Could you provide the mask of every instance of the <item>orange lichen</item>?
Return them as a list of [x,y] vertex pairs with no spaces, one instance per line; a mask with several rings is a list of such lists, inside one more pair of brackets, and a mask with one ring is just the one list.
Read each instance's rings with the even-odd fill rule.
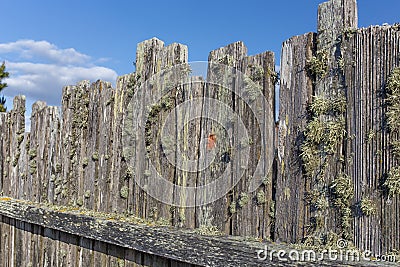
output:
[[211,150],[215,148],[216,144],[216,139],[217,139],[215,134],[212,133],[212,135],[211,133],[208,137],[207,144],[207,150]]

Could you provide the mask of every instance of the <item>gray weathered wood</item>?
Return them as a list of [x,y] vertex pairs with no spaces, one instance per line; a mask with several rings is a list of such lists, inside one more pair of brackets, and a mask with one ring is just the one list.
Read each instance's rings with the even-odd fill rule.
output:
[[[72,251],[71,261],[77,264],[87,264],[91,266],[94,259],[90,256],[97,245],[93,246],[93,242],[99,241],[107,244],[104,254],[109,255],[105,259],[110,265],[100,262],[101,266],[111,266],[124,261],[125,254],[123,249],[131,249],[148,254],[141,265],[148,266],[169,266],[168,259],[181,262],[176,266],[183,266],[187,263],[197,266],[258,266],[264,262],[257,261],[257,250],[264,249],[265,244],[271,249],[289,249],[284,246],[271,243],[250,242],[239,238],[199,236],[190,232],[163,227],[152,227],[144,225],[120,222],[98,217],[92,217],[78,213],[61,212],[20,201],[2,198],[0,202],[1,225],[8,236],[14,240],[14,231],[17,221],[21,221],[39,226],[41,229],[39,234],[40,244],[44,249],[39,251],[42,262],[41,266],[57,266],[56,257],[64,257],[66,252],[58,251],[50,245],[61,236],[67,237],[61,241],[69,243]],[[324,260],[319,262],[307,262],[307,266],[378,266],[370,262],[345,262]],[[0,249],[4,256],[3,263],[9,254],[13,262],[22,250],[17,250],[13,241]],[[278,262],[276,256],[271,266],[298,266],[298,262]],[[76,255],[73,251],[75,246],[80,246]]]
[[301,157],[300,156],[300,147],[304,139],[303,133],[305,129],[308,114],[307,107],[312,101],[313,89],[313,83],[307,72],[306,67],[307,63],[311,58],[315,51],[315,39],[316,37],[314,33],[309,33],[304,35],[293,37],[283,43],[281,65],[280,101],[279,116],[279,131],[277,151],[277,159],[278,163],[276,180],[275,211],[275,227],[274,238],[281,241],[295,243],[300,242],[306,235],[306,227],[310,219],[310,209],[305,200],[306,193],[310,188],[311,183],[304,179]]

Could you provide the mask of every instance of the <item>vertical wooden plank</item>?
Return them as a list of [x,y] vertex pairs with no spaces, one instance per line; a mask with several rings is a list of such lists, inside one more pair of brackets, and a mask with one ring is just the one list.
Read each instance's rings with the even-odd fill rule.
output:
[[80,238],[79,247],[81,248],[80,253],[80,260],[79,264],[82,266],[95,266],[94,263],[93,243],[93,240],[88,239],[83,237]]
[[[224,129],[223,124],[228,121],[232,114],[228,114],[222,110],[214,113],[212,103],[204,101],[203,116],[201,127],[200,140],[204,140],[200,144],[200,153],[205,153],[204,160],[199,165],[204,171],[200,172],[198,178],[198,186],[208,185],[220,178],[226,167],[230,167],[233,171],[226,174],[228,178],[235,174],[235,164],[240,166],[240,163],[235,163],[237,158],[231,156],[232,160],[230,166],[220,160],[223,153],[230,152],[227,151],[230,147],[235,148],[237,141],[230,143],[228,136],[228,129]],[[247,55],[247,49],[242,42],[237,42],[224,47],[220,48],[210,52],[208,61],[212,63],[208,66],[207,80],[204,97],[215,99],[225,104],[233,110],[233,95],[232,88],[226,88],[222,84],[232,84],[232,78],[228,76],[232,68],[240,68],[239,61]],[[220,231],[229,231],[228,205],[230,196],[227,195],[209,204],[197,207],[197,227],[215,227]],[[204,196],[200,195],[196,196],[199,200],[217,196],[216,187],[206,191]],[[208,139],[213,138],[213,134],[216,137],[215,146],[210,147],[206,147],[210,141]],[[229,129],[232,133],[234,136],[234,129]],[[229,66],[227,69],[225,65]]]
[[44,187],[42,183],[43,182],[42,177],[43,173],[46,171],[46,167],[44,159],[47,155],[47,150],[45,150],[45,142],[47,141],[42,134],[43,126],[42,124],[43,120],[42,116],[43,112],[46,107],[46,102],[38,101],[33,104],[32,108],[31,121],[31,125],[30,144],[28,153],[29,157],[29,179],[31,180],[32,192],[32,196],[31,201],[41,202],[42,198],[42,193],[48,191]]
[[23,222],[15,220],[13,226],[15,230],[14,236],[14,240],[13,244],[14,248],[14,266],[26,266],[27,264],[26,262],[25,251],[29,248],[24,244],[23,239],[23,234],[24,236],[23,229]]
[[315,45],[315,33],[309,33],[304,35],[293,37],[283,43],[281,65],[280,103],[279,118],[278,155],[277,181],[276,182],[275,227],[274,236],[276,240],[293,243],[300,242],[306,236],[305,228],[310,218],[310,209],[305,200],[306,193],[309,189],[310,185],[303,176],[303,170],[300,153],[300,147],[304,139],[303,133],[307,122],[307,106],[312,102],[313,84],[311,79],[307,72],[306,67],[307,63],[311,58],[314,53]]
[[349,173],[353,176],[355,187],[355,202],[360,205],[362,199],[370,199],[375,207],[375,214],[368,216],[362,213],[361,206],[358,207],[354,224],[354,240],[358,248],[371,250],[377,254],[386,253],[394,248],[399,247],[399,244],[385,237],[395,234],[398,228],[394,222],[398,220],[396,214],[398,198],[388,199],[382,190],[383,179],[394,163],[390,148],[390,143],[394,136],[389,133],[385,127],[385,114],[386,110],[384,96],[384,90],[387,79],[392,69],[399,64],[398,46],[400,37],[397,31],[388,26],[380,27],[375,26],[366,29],[362,29],[350,35],[344,40],[346,66],[345,70],[349,102],[347,119],[349,140],[347,149],[349,162],[347,168]]
[[[327,126],[323,130],[324,138],[318,144],[312,143],[316,150],[316,156],[319,160],[318,166],[313,167],[315,172],[310,178],[312,198],[316,198],[319,203],[314,202],[309,224],[310,228],[308,232],[313,243],[317,244],[332,232],[346,239],[351,239],[352,233],[351,214],[351,203],[337,194],[332,194],[335,190],[335,184],[345,180],[347,176],[343,173],[344,165],[342,161],[344,136],[343,121],[343,108],[339,111],[329,112],[325,111],[320,114],[314,112],[310,122],[318,122]],[[346,92],[344,79],[340,64],[341,58],[340,35],[347,29],[357,27],[357,5],[355,0],[332,0],[319,5],[318,20],[317,51],[308,68],[315,78],[315,96],[325,101],[333,101],[340,100]],[[312,141],[309,137],[304,143],[310,146]],[[339,132],[335,137],[329,136],[335,131]],[[321,66],[314,66],[317,61]],[[332,206],[328,203],[333,200]]]
[[19,180],[19,176],[20,168],[18,164],[19,159],[21,155],[21,144],[24,138],[25,126],[25,96],[15,96],[13,103],[13,108],[8,114],[9,124],[9,128],[8,143],[9,147],[7,153],[3,155],[6,156],[6,163],[8,167],[6,171],[7,176],[8,177],[4,176],[4,185],[3,194],[13,197],[18,197]]
[[93,247],[94,251],[94,266],[106,266],[107,260],[107,254],[106,256],[107,250],[107,244],[99,241],[94,241]]
[[38,193],[37,201],[42,202],[48,202],[52,203],[54,201],[55,193],[54,185],[56,178],[56,163],[58,156],[59,146],[60,138],[59,140],[60,121],[58,109],[57,107],[49,107],[43,102],[36,102],[33,106],[31,118],[31,135],[29,140],[26,144],[25,149],[29,163],[29,175],[32,175],[32,179],[35,190],[34,191]]
[[114,114],[113,110],[114,104],[114,95],[115,91],[110,84],[102,82],[96,82],[97,89],[100,91],[99,110],[99,124],[98,147],[99,155],[98,166],[95,170],[94,182],[94,191],[91,196],[94,202],[94,209],[98,211],[106,211],[109,198],[107,187],[111,176],[110,172],[111,160],[114,156],[114,151],[111,150],[112,144],[114,140],[112,138],[112,123]]
[[[242,88],[240,88],[242,94],[240,97],[236,96],[234,107],[240,118],[244,123],[249,136],[247,140],[236,138],[236,154],[243,159],[245,154],[241,155],[246,146],[250,147],[248,162],[244,175],[235,188],[233,200],[236,202],[237,213],[232,215],[233,234],[237,235],[258,237],[259,238],[271,238],[271,233],[272,219],[269,211],[272,205],[272,193],[273,183],[272,179],[274,169],[272,165],[275,152],[274,135],[274,114],[275,82],[277,78],[275,71],[274,54],[271,52],[266,52],[258,55],[246,57],[241,63],[241,70],[244,75],[244,82]],[[263,101],[257,101],[252,94],[252,90],[259,90],[261,94],[257,98],[265,97]],[[249,191],[254,180],[260,181],[253,192]],[[238,161],[233,175],[239,171]],[[246,197],[249,199],[248,204],[243,203]],[[229,207],[231,213],[232,202]],[[246,167],[240,164],[240,168]],[[252,82],[247,82],[249,78]],[[240,136],[235,133],[234,136]],[[260,170],[256,169],[261,166]]]
[[[202,97],[204,92],[205,82],[202,77],[194,76],[189,78],[188,83],[183,85],[177,93],[176,105],[185,105],[181,112],[176,111],[173,115],[176,123],[171,127],[171,131],[176,135],[176,148],[178,152],[176,156],[175,176],[177,185],[185,187],[196,187],[198,176],[198,162],[200,154],[200,142],[202,105]],[[190,196],[179,195],[175,191],[175,203],[180,203],[182,207],[173,211],[175,224],[193,229],[196,228],[196,208],[192,207],[184,207],[189,204],[185,202]],[[162,141],[164,154],[171,153],[168,149],[168,141],[169,135],[162,135]],[[169,127],[169,125],[160,125],[162,127]],[[162,123],[166,123],[164,119]]]
[[8,137],[8,122],[7,117],[8,119],[8,114],[4,112],[0,112],[0,152],[1,150],[0,157],[0,192],[4,193],[4,178],[6,173],[7,175],[7,164],[6,160],[8,153],[7,155],[7,151],[8,147],[9,149],[7,135]]

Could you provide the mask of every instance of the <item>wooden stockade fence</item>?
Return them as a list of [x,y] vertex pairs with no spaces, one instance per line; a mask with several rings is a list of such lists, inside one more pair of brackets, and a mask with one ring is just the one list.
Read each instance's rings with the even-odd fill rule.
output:
[[[180,44],[165,46],[163,42],[155,38],[140,43],[137,48],[136,72],[119,77],[115,89],[107,82],[83,82],[63,88],[61,109],[37,101],[32,108],[30,133],[25,131],[25,98],[17,95],[11,112],[0,113],[0,189],[2,193],[0,200],[0,266],[260,266],[264,265],[283,266],[313,265],[318,266],[378,266],[373,262],[300,262],[261,261],[257,259],[257,251],[267,246],[271,249],[289,249],[288,242],[319,249],[335,245],[344,240],[361,250],[370,250],[375,255],[397,254],[400,249],[399,212],[400,208],[399,127],[400,64],[400,25],[357,28],[357,6],[355,0],[332,0],[320,5],[318,12],[318,32],[293,37],[283,43],[280,74],[279,121],[275,124],[274,113],[275,86],[278,79],[272,51],[249,57],[243,43],[237,42],[211,52],[209,62],[226,65],[246,75],[252,82],[245,81],[243,96],[255,102],[261,92],[265,99],[264,104],[251,107],[236,94],[216,83],[220,77],[210,64],[207,80],[193,76],[184,84],[173,85],[173,89],[163,96],[159,104],[150,107],[137,105],[138,112],[149,110],[149,119],[141,124],[129,121],[127,110],[135,94],[145,82],[164,70],[188,64],[188,48]],[[215,181],[228,167],[230,180],[238,182],[226,195],[207,205],[190,207],[180,192],[172,192],[170,199],[179,206],[162,203],[145,192],[135,181],[149,176],[151,165],[174,185],[196,187]],[[249,133],[248,140],[237,140],[238,130],[230,114],[221,111],[216,121],[208,118],[195,119],[186,124],[180,115],[173,116],[173,125],[163,126],[173,108],[196,97],[216,99],[223,102],[239,116]],[[197,172],[184,172],[166,159],[172,146],[185,154],[200,157],[202,144],[209,138],[207,147],[215,152],[217,158],[209,167]],[[124,131],[129,124],[146,130],[142,140],[133,140],[128,154],[125,149]],[[172,127],[183,126],[166,141],[160,138],[163,127]],[[146,88],[145,95],[154,96],[162,92],[156,82]],[[209,113],[204,102],[200,111],[193,108],[191,112]],[[232,74],[223,73],[223,80],[229,80]],[[255,181],[261,181],[256,189],[250,190]],[[243,167],[243,157],[248,157],[248,164]],[[231,128],[222,127],[227,120]],[[155,188],[162,193],[167,188]]]

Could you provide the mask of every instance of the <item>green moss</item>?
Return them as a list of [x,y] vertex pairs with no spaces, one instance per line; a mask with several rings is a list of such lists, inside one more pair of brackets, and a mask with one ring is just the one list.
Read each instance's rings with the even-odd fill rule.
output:
[[[388,126],[391,133],[399,133],[400,125],[400,68],[395,68],[391,73],[388,79],[386,88],[387,96],[385,100],[387,104],[387,114],[386,112],[387,122]],[[400,194],[400,166],[395,166],[391,168],[383,185],[387,192],[389,197],[393,197]],[[393,153],[394,158],[400,158],[400,141],[397,137],[397,139],[391,141],[391,149]],[[396,134],[392,134],[393,138],[395,138]]]
[[24,134],[22,133],[23,134],[19,134],[17,138],[18,145],[19,145],[23,142],[24,138]]
[[121,198],[127,199],[129,194],[129,188],[127,186],[123,186],[122,188],[121,186],[120,193]]
[[35,160],[31,160],[33,161],[30,161],[29,166],[29,171],[31,175],[35,173],[37,169],[37,162]]
[[90,198],[91,194],[91,191],[90,190],[86,190],[84,194],[85,199],[86,198]]
[[318,211],[324,211],[329,208],[329,202],[326,196],[326,192],[323,190],[314,188],[306,193],[306,198],[307,204],[309,204],[313,210]]
[[272,174],[267,174],[269,175],[264,176],[262,180],[262,184],[265,186],[271,185],[272,179]]
[[354,195],[354,190],[352,181],[347,175],[342,173],[334,180],[331,186],[331,190],[332,188],[334,193],[337,203],[334,203],[339,207],[343,204],[349,204],[349,203],[351,199]]
[[94,161],[98,161],[99,159],[99,155],[97,151],[95,151],[92,155],[92,160]]
[[124,179],[127,180],[128,180],[134,177],[134,172],[132,167],[128,167],[125,174]]
[[387,191],[389,197],[393,197],[397,195],[400,195],[400,166],[395,166],[397,167],[392,167],[388,174],[386,179],[383,185]]
[[333,191],[334,204],[337,208],[340,214],[340,220],[343,233],[343,237],[346,238],[350,235],[351,219],[352,221],[351,201],[354,196],[354,190],[352,180],[345,174],[341,173],[338,177],[336,177],[331,186],[331,188]]
[[194,230],[194,233],[199,235],[212,236],[219,236],[223,234],[218,228],[219,227],[213,226],[205,226],[203,225],[198,228]]
[[268,214],[271,219],[275,219],[275,210],[276,212],[275,207],[275,201],[272,201],[270,205],[269,212]]
[[13,161],[13,165],[14,167],[17,166],[20,156],[20,152],[18,151],[15,156]]
[[393,154],[395,158],[400,159],[400,141],[396,140],[391,142],[391,147]]
[[29,150],[30,146],[30,139],[28,138],[25,144],[25,149],[28,150]]
[[82,161],[82,165],[84,169],[88,164],[88,158],[86,157],[84,157]]
[[368,216],[372,215],[376,213],[376,206],[374,202],[369,198],[364,197],[360,202],[360,208],[363,214],[367,216]]
[[325,115],[336,115],[345,113],[347,109],[347,101],[345,97],[343,96],[337,96],[330,98],[319,96],[314,96],[312,101],[308,108],[311,114],[316,117],[318,116]]
[[243,192],[241,192],[239,197],[238,204],[239,207],[242,208],[249,203],[250,198],[249,197],[247,193]]
[[330,109],[332,113],[339,114],[344,114],[347,110],[347,100],[345,96],[337,96],[330,100]]
[[[264,70],[262,66],[257,66],[250,64],[249,63],[248,67],[250,70],[250,76],[251,80],[255,82],[259,82],[263,81],[264,77]],[[272,74],[272,71],[271,72]]]
[[375,137],[376,136],[376,132],[372,129],[370,129],[366,134],[366,141],[367,143],[371,143]]
[[74,157],[76,152],[76,148],[74,147],[72,147],[70,151],[69,157],[71,158],[69,159],[73,159],[73,157]]
[[76,202],[76,205],[81,206],[83,206],[83,198],[81,197],[79,197]]
[[320,167],[320,162],[321,162],[319,149],[318,148],[315,144],[307,141],[308,142],[303,143],[300,148],[301,151],[300,156],[302,160],[302,162],[303,168],[307,177],[314,177]]
[[262,205],[266,203],[267,201],[266,196],[264,191],[258,191],[256,196],[257,202],[258,205]]
[[331,107],[331,103],[330,102],[327,98],[319,96],[313,96],[313,99],[310,105],[309,106],[309,111],[315,116],[319,116],[325,114],[329,111]]
[[326,125],[327,124],[320,119],[321,118],[315,117],[306,126],[305,136],[307,140],[315,144],[321,144],[324,139],[324,134]]
[[338,66],[341,71],[343,71],[345,67],[345,61],[343,57],[342,56],[337,59]]
[[29,158],[30,160],[34,159],[37,155],[37,153],[36,149],[31,149],[33,150],[29,150],[28,155],[29,153]]
[[321,79],[327,76],[329,70],[328,67],[328,52],[326,51],[318,51],[315,56],[314,56],[309,60],[307,61],[306,68],[309,74],[312,76],[316,77],[317,79]]
[[236,201],[232,201],[230,205],[229,206],[229,213],[232,214],[236,214],[237,212],[237,203]]
[[345,136],[346,131],[345,130],[345,124],[344,117],[342,120],[341,118],[338,120],[334,120],[328,121],[325,125],[325,132],[323,137],[324,139],[324,151],[329,154],[334,154],[337,149],[337,145],[342,141],[344,136]]
[[390,131],[394,132],[398,132],[400,128],[400,68],[395,68],[392,72],[388,79],[386,88],[387,92],[386,102],[387,104],[387,114],[386,112],[387,121]]

